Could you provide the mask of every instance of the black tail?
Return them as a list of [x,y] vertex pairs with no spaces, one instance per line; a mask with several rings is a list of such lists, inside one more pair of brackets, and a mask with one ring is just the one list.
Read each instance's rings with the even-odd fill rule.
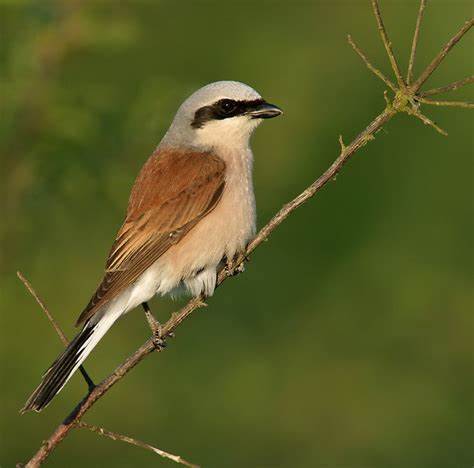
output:
[[65,350],[56,360],[46,372],[40,384],[28,399],[24,406],[20,411],[21,415],[27,411],[33,410],[38,412],[45,408],[54,397],[60,391],[88,354],[84,355],[87,343],[91,337],[97,325],[92,325],[86,324],[82,330],[70,343]]

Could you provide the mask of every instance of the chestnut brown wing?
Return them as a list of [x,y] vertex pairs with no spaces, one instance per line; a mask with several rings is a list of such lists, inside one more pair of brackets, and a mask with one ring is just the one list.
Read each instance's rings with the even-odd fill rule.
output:
[[155,152],[143,167],[132,189],[125,221],[118,233],[107,260],[105,276],[87,306],[78,318],[77,324],[87,321],[105,304],[130,285],[173,245],[177,244],[191,229],[217,205],[223,192],[225,184],[225,163],[219,158],[211,153],[191,152],[181,152],[167,150]]

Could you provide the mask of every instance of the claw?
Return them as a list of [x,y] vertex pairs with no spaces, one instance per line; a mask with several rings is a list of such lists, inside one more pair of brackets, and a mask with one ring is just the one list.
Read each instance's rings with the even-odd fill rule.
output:
[[153,336],[153,343],[156,349],[160,351],[161,350],[167,347],[167,344],[165,340],[158,336],[154,335]]
[[[225,268],[229,276],[235,276],[245,271],[245,262],[249,261],[250,257],[246,255],[243,252],[241,253],[236,254],[232,260],[228,259],[226,259],[226,264]],[[234,266],[236,261],[241,261],[241,262],[238,266]]]

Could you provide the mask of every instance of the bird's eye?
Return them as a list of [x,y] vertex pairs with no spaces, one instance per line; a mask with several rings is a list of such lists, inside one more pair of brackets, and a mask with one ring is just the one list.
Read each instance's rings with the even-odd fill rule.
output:
[[237,106],[236,102],[230,99],[222,99],[219,103],[219,107],[221,111],[225,114],[229,114],[235,110]]

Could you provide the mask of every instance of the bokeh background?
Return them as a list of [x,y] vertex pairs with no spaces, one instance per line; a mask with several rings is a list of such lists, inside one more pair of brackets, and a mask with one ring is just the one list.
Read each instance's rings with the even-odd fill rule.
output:
[[[429,109],[425,111],[450,132],[447,139],[408,116],[397,117],[349,163],[337,180],[284,223],[252,257],[246,273],[220,288],[207,309],[199,311],[181,326],[166,352],[147,358],[86,416],[87,421],[136,437],[208,467],[471,467],[474,461],[473,298],[473,121],[468,109]],[[340,133],[348,143],[384,106],[383,84],[371,75],[345,41],[348,32],[383,70],[390,73],[368,1],[251,1],[229,2],[1,0],[1,149],[1,264],[1,467],[27,459],[86,391],[80,376],[76,376],[44,413],[19,416],[17,412],[61,347],[58,337],[14,273],[19,269],[29,278],[69,336],[74,333],[73,324],[100,279],[106,254],[123,216],[131,184],[143,162],[156,146],[182,100],[203,84],[222,79],[244,80],[286,111],[284,117],[263,123],[254,137],[255,180],[260,226],[283,204],[319,176],[338,154]],[[173,466],[151,453],[83,431],[73,432],[48,461],[51,467]],[[116,325],[85,365],[98,382],[149,336],[142,312],[138,309]],[[425,15],[416,68],[418,72],[472,12],[471,1],[431,1]],[[395,48],[405,69],[417,8],[416,1],[382,1],[382,8]],[[472,33],[453,52],[426,86],[435,87],[470,75],[473,66]],[[179,304],[162,299],[151,302],[156,314],[164,321]],[[473,98],[472,88],[450,94],[449,98]]]

